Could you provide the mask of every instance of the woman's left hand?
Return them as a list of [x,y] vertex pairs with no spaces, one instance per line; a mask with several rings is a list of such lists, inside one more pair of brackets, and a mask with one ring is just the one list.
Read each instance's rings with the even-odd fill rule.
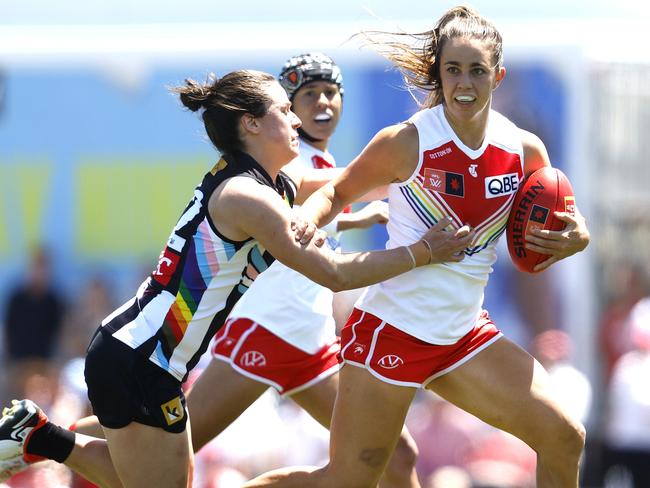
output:
[[327,232],[317,228],[314,223],[302,217],[298,212],[294,212],[291,222],[291,229],[294,233],[294,239],[304,246],[312,242],[318,247],[322,247],[327,238]]
[[388,203],[378,200],[369,203],[359,211],[348,213],[342,213],[338,215],[337,231],[343,231],[351,229],[364,229],[370,227],[375,224],[387,224],[389,216]]
[[586,225],[586,221],[576,208],[575,216],[565,212],[555,212],[555,217],[567,224],[563,230],[555,231],[537,229],[533,230],[531,234],[526,234],[526,248],[539,253],[549,255],[548,259],[534,267],[535,272],[541,271],[549,267],[556,262],[572,255],[585,249],[589,243],[590,235]]

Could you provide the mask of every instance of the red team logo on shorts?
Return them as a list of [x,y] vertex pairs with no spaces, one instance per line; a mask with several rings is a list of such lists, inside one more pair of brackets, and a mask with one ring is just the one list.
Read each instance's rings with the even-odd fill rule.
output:
[[248,351],[243,354],[240,360],[241,365],[247,367],[264,367],[267,363],[266,357],[259,351]]
[[379,366],[385,369],[394,369],[399,366],[404,364],[404,362],[399,356],[390,354],[382,357],[378,362]]

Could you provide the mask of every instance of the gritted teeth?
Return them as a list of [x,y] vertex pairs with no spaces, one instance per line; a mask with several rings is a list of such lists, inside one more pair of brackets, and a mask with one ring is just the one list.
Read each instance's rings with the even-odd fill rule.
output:
[[477,99],[475,98],[477,97],[470,95],[459,95],[455,97],[456,100],[460,102],[471,102]]
[[332,119],[331,115],[327,114],[319,114],[314,117],[314,120],[318,122],[321,121],[328,121]]

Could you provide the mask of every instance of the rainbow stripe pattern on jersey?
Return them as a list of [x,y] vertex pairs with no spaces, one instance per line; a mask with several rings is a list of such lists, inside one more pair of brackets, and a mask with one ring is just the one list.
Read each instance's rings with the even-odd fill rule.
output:
[[[162,331],[170,350],[174,349],[181,341],[195,313],[202,298],[210,283],[218,274],[220,267],[214,247],[214,241],[210,238],[208,225],[205,219],[199,226],[197,234],[191,240],[185,259],[185,264],[181,275],[177,294],[163,322]],[[236,252],[234,246],[222,240],[228,259]],[[167,361],[159,353],[158,358],[164,365]]]
[[[486,198],[488,183],[501,177],[503,173],[515,175],[518,182],[521,177],[521,164],[518,155],[492,146],[487,147],[478,164],[466,156],[452,141],[444,145],[425,152],[423,165],[410,183],[399,188],[400,192],[415,214],[428,228],[434,225],[447,215],[452,219],[452,228],[457,229],[466,224],[475,229],[477,234],[472,247],[465,249],[465,255],[472,255],[481,251],[498,239],[505,230],[508,217],[515,194],[511,192],[492,198]],[[482,171],[489,171],[479,177],[465,172],[465,168],[482,165]],[[427,154],[435,154],[436,158],[430,163]]]

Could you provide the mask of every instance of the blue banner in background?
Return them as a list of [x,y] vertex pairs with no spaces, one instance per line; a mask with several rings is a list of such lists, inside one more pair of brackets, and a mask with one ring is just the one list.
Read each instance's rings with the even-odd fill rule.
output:
[[[118,284],[129,283],[123,297],[134,293],[131,284],[148,274],[172,227],[196,185],[217,156],[205,134],[200,117],[186,111],[167,87],[181,84],[187,76],[203,81],[210,70],[220,75],[245,66],[277,74],[285,58],[278,58],[276,63],[270,64],[243,59],[239,65],[215,62],[180,68],[135,72],[116,68],[22,69],[6,72],[6,89],[0,120],[0,289],[5,291],[8,280],[13,280],[23,268],[30,246],[44,242],[53,253],[56,275],[68,290],[82,286],[89,273],[100,271],[112,276]],[[346,165],[382,127],[406,120],[418,107],[405,89],[400,75],[382,62],[355,64],[352,59],[339,60],[346,81],[343,116],[330,148],[340,166]],[[511,67],[504,83],[496,92],[495,107],[524,128],[534,131],[545,141],[555,165],[563,166],[565,112],[564,89],[547,66],[535,64]],[[382,248],[387,236],[380,227],[369,233],[353,232],[344,239],[344,249]]]

